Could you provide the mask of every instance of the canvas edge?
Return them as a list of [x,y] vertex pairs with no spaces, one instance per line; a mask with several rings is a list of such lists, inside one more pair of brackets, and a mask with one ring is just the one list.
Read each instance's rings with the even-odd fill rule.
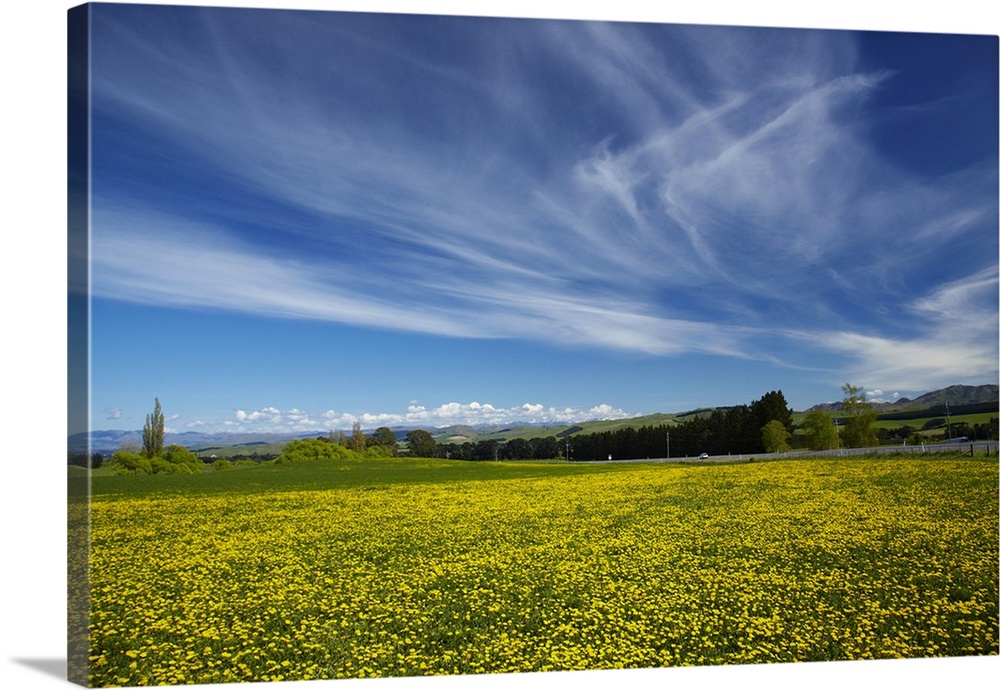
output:
[[[90,6],[85,4],[67,10],[67,329],[67,435],[89,430],[90,384],[90,322],[89,267],[90,125]],[[88,465],[85,471],[73,472],[71,467],[67,482],[67,658],[66,677],[69,682],[86,686],[88,681],[90,591],[89,570],[90,512],[90,448],[87,452]]]

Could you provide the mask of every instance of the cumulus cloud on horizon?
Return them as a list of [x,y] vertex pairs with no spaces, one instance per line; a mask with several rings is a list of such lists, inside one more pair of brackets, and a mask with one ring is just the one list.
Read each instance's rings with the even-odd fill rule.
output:
[[235,429],[269,432],[289,431],[338,430],[350,429],[357,422],[367,431],[382,426],[419,426],[442,427],[457,425],[482,425],[518,423],[559,425],[588,421],[631,418],[638,415],[604,403],[585,409],[552,407],[537,403],[528,403],[511,407],[502,407],[473,401],[468,403],[450,402],[431,408],[412,402],[403,413],[353,413],[330,410],[315,414],[296,409],[282,410],[271,406],[255,411],[237,410],[232,417],[224,422],[225,428],[231,431]]

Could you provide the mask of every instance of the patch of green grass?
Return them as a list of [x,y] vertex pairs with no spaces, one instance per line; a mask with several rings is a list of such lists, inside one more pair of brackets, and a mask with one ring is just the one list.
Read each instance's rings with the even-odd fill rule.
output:
[[555,477],[622,470],[622,466],[608,465],[583,465],[559,461],[543,462],[475,462],[441,459],[413,458],[386,458],[338,462],[317,461],[294,464],[264,464],[224,471],[207,471],[193,475],[114,475],[103,468],[94,472],[92,485],[94,496],[118,495],[145,496],[157,494],[193,494],[250,493],[358,488],[374,485],[433,484],[472,480],[490,480],[510,478]]
[[[876,420],[876,428],[895,429],[908,426],[920,431],[924,424],[935,419],[944,419],[945,415],[929,415],[915,419],[895,420]],[[956,424],[964,422],[972,426],[979,424],[987,424],[991,419],[1000,416],[1000,412],[987,412],[962,415],[951,415],[951,423]],[[792,416],[793,424],[797,426],[801,425],[807,413],[803,412],[794,412]],[[834,418],[843,413],[829,412]],[[938,428],[931,431],[938,432]]]

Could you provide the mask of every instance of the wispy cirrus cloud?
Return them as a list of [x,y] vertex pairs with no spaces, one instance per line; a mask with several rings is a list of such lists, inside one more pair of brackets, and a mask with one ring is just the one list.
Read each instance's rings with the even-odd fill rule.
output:
[[886,387],[915,390],[946,386],[961,380],[976,380],[985,372],[995,371],[997,364],[997,334],[1000,330],[997,305],[998,283],[998,268],[994,266],[970,276],[938,287],[929,294],[907,306],[908,317],[920,325],[913,329],[916,335],[895,337],[874,336],[852,331],[810,333],[807,337],[815,341],[817,346],[847,355],[851,363],[846,370],[846,375],[854,380],[875,381]]
[[[996,277],[996,266],[971,259],[966,279],[941,269],[975,241],[996,249],[995,165],[928,180],[887,160],[872,139],[866,119],[870,102],[896,75],[859,66],[856,38],[848,33],[772,31],[765,40],[739,29],[544,22],[441,20],[463,46],[461,55],[416,41],[400,49],[401,26],[370,17],[275,16],[267,52],[246,39],[244,24],[204,12],[198,24],[150,38],[109,21],[95,82],[97,111],[128,121],[132,137],[182,171],[193,165],[220,185],[221,202],[196,222],[174,204],[132,188],[95,204],[95,293],[104,297],[466,337],[515,338],[656,355],[703,353],[808,365],[812,358],[841,357],[858,376],[881,372],[903,389],[996,369],[996,317],[956,325],[950,307]],[[276,65],[308,65],[310,69],[279,69]],[[804,342],[808,352],[785,352]]]
[[252,250],[213,226],[146,211],[110,211],[104,209],[95,212],[94,221],[99,230],[92,241],[94,275],[92,289],[95,296],[164,306],[229,310],[281,318],[312,319],[379,327],[389,323],[401,330],[441,333],[459,337],[475,337],[476,333],[448,315],[436,315],[430,306],[409,310],[358,289],[372,279],[357,275],[348,288],[342,285],[344,271],[329,271],[318,263],[272,256]]
[[739,355],[740,329],[711,323],[667,318],[639,311],[643,305],[621,298],[550,289],[546,277],[467,282],[435,275],[431,284],[399,275],[392,285],[366,291],[362,287],[385,278],[357,273],[353,279],[344,280],[350,270],[304,259],[290,260],[266,256],[241,248],[239,242],[206,225],[144,213],[141,227],[132,224],[133,214],[97,213],[95,219],[102,229],[93,242],[94,296],[193,309],[220,309],[274,317],[322,320],[354,325],[467,338],[537,338],[543,332],[545,338],[571,344],[661,354],[692,351]]

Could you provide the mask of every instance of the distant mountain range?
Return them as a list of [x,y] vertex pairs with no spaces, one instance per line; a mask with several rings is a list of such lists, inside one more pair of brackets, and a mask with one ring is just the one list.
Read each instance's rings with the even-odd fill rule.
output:
[[[181,445],[194,450],[202,449],[206,450],[217,447],[248,446],[248,452],[252,452],[253,446],[285,442],[300,438],[314,437],[328,432],[317,431],[292,434],[232,432],[206,433],[200,432],[164,433],[164,445]],[[108,454],[125,447],[142,448],[142,432],[138,430],[97,430],[75,434],[68,436],[68,448],[70,453],[87,453],[89,437],[90,452]]]
[[[872,402],[873,406],[881,412],[915,410],[926,409],[944,405],[955,406],[961,406],[997,402],[1000,398],[997,385],[989,384],[976,386],[955,385],[926,393],[914,399],[901,398],[892,402]],[[842,411],[844,406],[842,401],[815,405],[805,411]]]
[[[227,448],[246,446],[248,454],[257,446],[280,444],[296,439],[326,435],[329,431],[315,430],[305,432],[281,434],[273,433],[227,432],[210,433],[198,432],[166,433],[163,440],[166,445],[177,444],[196,451],[209,451],[215,448]],[[956,385],[926,393],[912,400],[903,398],[893,402],[877,402],[872,404],[882,413],[943,407],[946,403],[953,408],[972,405],[997,403],[1000,398],[997,385],[990,384],[977,386]],[[408,431],[420,428],[430,432],[441,442],[460,442],[485,436],[497,437],[521,430],[536,429],[533,435],[542,434],[541,429],[551,430],[551,434],[560,436],[582,430],[602,422],[588,423],[578,426],[513,422],[500,426],[493,424],[476,426],[460,425],[438,428],[423,426],[391,427],[401,441]],[[97,430],[68,436],[68,449],[70,453],[83,453],[90,452],[110,454],[123,447],[142,448],[142,433],[138,430]],[[663,423],[667,420],[682,421],[684,417],[711,410],[705,409],[685,413],[665,414],[660,413],[631,420],[616,420],[616,426]],[[834,412],[843,410],[843,402],[817,404],[805,411],[819,410]]]

